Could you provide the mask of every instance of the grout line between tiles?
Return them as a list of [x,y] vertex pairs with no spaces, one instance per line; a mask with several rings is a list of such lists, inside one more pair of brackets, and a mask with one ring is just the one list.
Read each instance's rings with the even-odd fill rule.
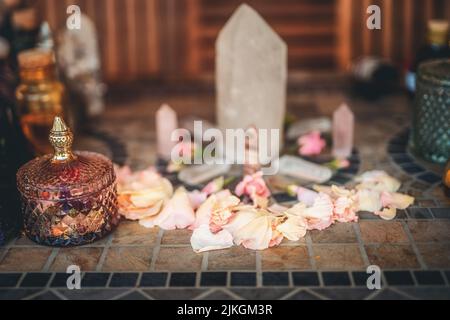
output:
[[47,272],[50,268],[51,265],[54,261],[56,257],[60,250],[60,248],[53,248],[51,252],[42,270],[43,272]]
[[160,251],[162,239],[164,233],[164,229],[160,229],[156,240],[156,244],[153,249],[150,265],[150,270],[153,271],[155,270],[156,261],[158,257]]
[[262,258],[260,253],[259,251],[255,253],[256,267],[256,275],[257,279],[256,283],[256,287],[261,287],[263,286],[262,271]]
[[8,253],[10,249],[10,247],[5,247],[5,248],[4,252],[0,255],[0,263],[1,263]]
[[67,300],[69,299],[58,291],[59,290],[54,289],[50,289],[49,291],[56,295],[58,297],[62,300]]
[[140,293],[150,300],[155,300],[152,296],[146,293],[143,289],[139,288],[135,290]]
[[402,223],[403,227],[404,230],[409,240],[413,250],[419,263],[421,269],[428,270],[428,268],[422,256],[419,251],[417,246],[411,233],[407,223],[403,221]]
[[355,223],[354,225],[353,223],[353,228],[356,235],[360,252],[361,256],[366,267],[370,265],[370,261],[368,257],[367,253],[364,246],[364,242],[362,241],[361,232],[359,226],[359,224]]
[[102,270],[105,260],[113,239],[112,235],[110,235],[105,245],[95,270],[97,271],[97,272]]
[[202,256],[201,271],[207,271],[208,267],[209,253],[210,252],[204,252]]
[[308,251],[309,259],[311,267],[311,269],[316,270],[317,270],[317,267],[316,262],[314,257],[314,253],[311,236],[308,233],[305,237],[305,240]]

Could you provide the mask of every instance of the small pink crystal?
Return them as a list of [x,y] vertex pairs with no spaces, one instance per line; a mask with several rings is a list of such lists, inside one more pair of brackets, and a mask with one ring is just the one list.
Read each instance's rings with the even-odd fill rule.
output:
[[354,116],[347,104],[342,104],[333,114],[333,123],[332,127],[333,135],[333,156],[337,158],[342,159],[348,158],[351,154],[353,146],[354,122]]

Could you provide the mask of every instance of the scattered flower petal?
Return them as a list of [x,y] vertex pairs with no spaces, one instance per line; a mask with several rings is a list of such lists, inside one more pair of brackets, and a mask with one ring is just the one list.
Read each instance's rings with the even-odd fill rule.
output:
[[215,179],[208,183],[201,191],[207,195],[209,195],[215,193],[223,189],[225,180],[223,176],[220,177]]
[[361,183],[355,187],[357,189],[370,189],[374,190],[392,192],[396,192],[400,187],[401,183],[396,179],[388,175],[386,172],[382,171],[374,170],[376,171],[370,171],[366,172],[359,176],[355,178],[355,181]]
[[236,186],[235,193],[238,196],[246,195],[254,199],[255,196],[263,197],[266,198],[270,196],[271,194],[263,178],[263,173],[260,171],[252,175],[246,175],[242,181]]
[[326,144],[325,140],[321,138],[321,135],[319,131],[313,131],[308,134],[301,136],[298,140],[298,145],[300,146],[299,150],[299,154],[303,156],[312,156],[320,154],[324,148],[325,148]]
[[220,232],[213,234],[210,230],[208,225],[203,224],[194,230],[192,234],[190,242],[193,249],[196,253],[204,252],[207,251],[223,249],[231,247],[234,245],[232,235],[226,230],[221,230]]
[[186,190],[182,187],[179,187],[176,191],[171,199],[166,204],[162,210],[158,215],[146,218],[140,220],[140,224],[148,228],[155,226],[158,226],[165,230],[184,229],[191,225],[195,222],[195,215],[193,210]]

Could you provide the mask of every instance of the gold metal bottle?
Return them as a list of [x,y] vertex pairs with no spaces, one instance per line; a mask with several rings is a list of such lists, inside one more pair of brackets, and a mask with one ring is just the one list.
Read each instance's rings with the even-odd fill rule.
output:
[[62,83],[57,80],[54,54],[52,50],[36,49],[32,49],[21,52],[18,57],[20,72],[21,83],[16,90],[16,96],[18,104],[18,111],[23,132],[30,143],[36,154],[41,155],[49,153],[53,150],[48,139],[48,133],[52,127],[53,120],[55,116],[64,116],[64,110],[63,105],[65,88]]

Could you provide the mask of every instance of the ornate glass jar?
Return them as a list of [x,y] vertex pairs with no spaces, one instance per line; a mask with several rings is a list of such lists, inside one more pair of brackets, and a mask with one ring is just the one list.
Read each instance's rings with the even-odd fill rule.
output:
[[417,90],[414,105],[412,134],[410,144],[414,152],[428,160],[438,163],[445,163],[450,157],[450,60],[435,60],[420,65],[418,73],[417,86]]
[[41,244],[57,246],[66,246],[86,244],[101,238],[113,230],[120,220],[117,208],[117,199],[115,175],[112,162],[101,154],[90,152],[72,152],[71,147],[73,136],[61,118],[55,117],[53,127],[50,132],[50,141],[55,150],[54,154],[50,154],[34,159],[20,168],[17,174],[17,184],[22,197],[22,209],[24,216],[24,226],[25,232],[30,239]]

